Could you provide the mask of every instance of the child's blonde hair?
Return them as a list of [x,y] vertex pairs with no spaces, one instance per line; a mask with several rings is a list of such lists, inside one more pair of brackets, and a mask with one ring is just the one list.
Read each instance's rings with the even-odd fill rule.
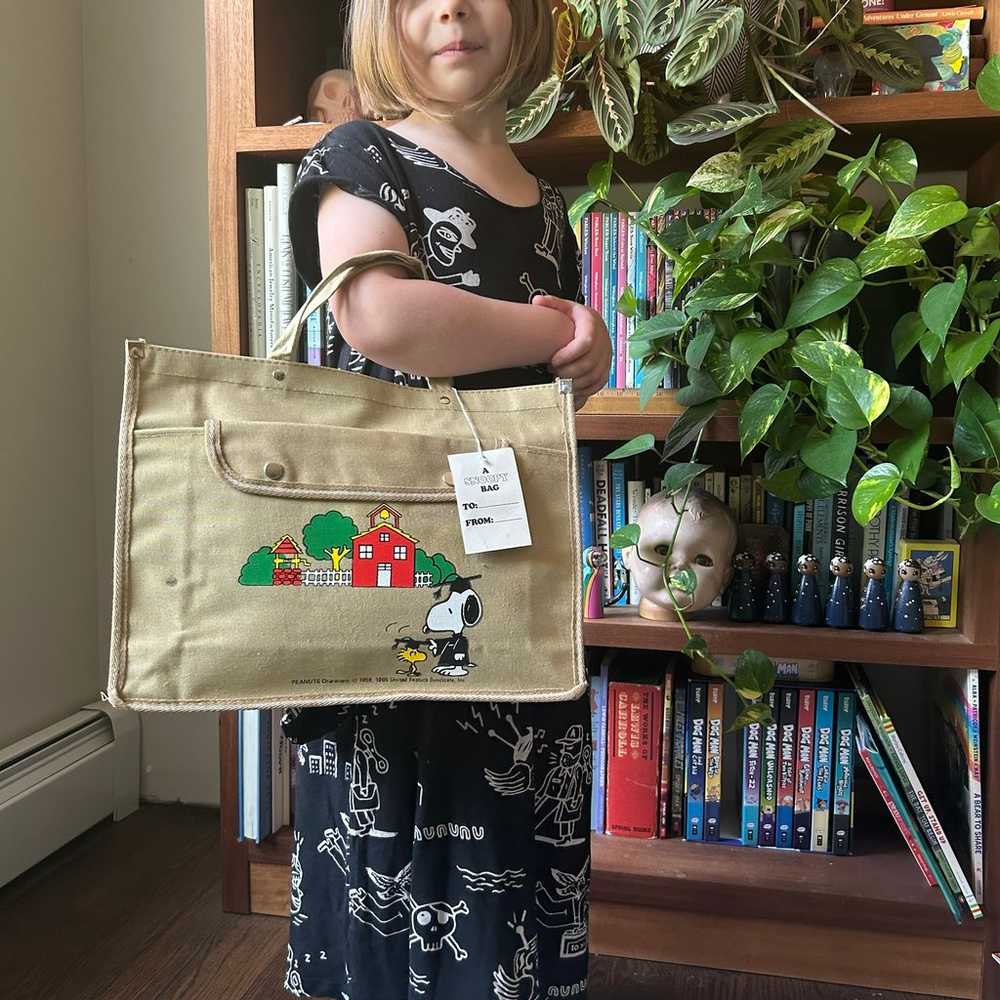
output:
[[[420,94],[406,69],[396,32],[396,0],[351,0],[345,37],[346,61],[353,71],[364,114],[380,118],[402,118],[417,108],[436,117],[450,117],[446,114],[426,110],[427,96]],[[520,104],[551,71],[554,44],[552,18],[547,0],[509,0],[512,19],[511,46],[506,65],[494,85],[477,99],[459,110],[474,112],[503,98],[512,106]]]

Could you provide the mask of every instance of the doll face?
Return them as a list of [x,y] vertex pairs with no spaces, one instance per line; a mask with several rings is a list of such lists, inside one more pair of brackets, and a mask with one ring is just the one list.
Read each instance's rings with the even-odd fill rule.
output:
[[771,552],[766,558],[766,564],[769,571],[774,572],[785,572],[787,569],[787,561],[782,553],[778,552]]
[[813,575],[817,573],[818,569],[818,562],[814,555],[808,554],[803,554],[798,557],[797,566],[799,573],[805,575]]
[[837,576],[849,576],[853,571],[853,565],[845,556],[834,556],[830,562],[830,572]]
[[[669,559],[668,576],[673,576],[685,569],[692,571],[697,582],[693,594],[684,594],[674,590],[680,611],[695,611],[707,607],[728,583],[732,576],[732,560],[737,538],[734,525],[721,513],[712,512],[699,516],[688,510],[684,515]],[[637,519],[641,533],[638,554],[635,546],[623,550],[623,559],[630,572],[634,573],[641,595],[654,603],[668,609],[674,607],[663,581],[662,567],[667,561],[667,553],[680,515],[670,497],[658,496],[643,507]],[[679,508],[681,498],[675,498]]]
[[883,580],[886,571],[884,561],[879,558],[873,557],[866,560],[863,566],[864,575],[869,578],[876,580]]
[[898,575],[901,580],[918,581],[921,579],[921,567],[919,561],[908,559],[903,559],[898,566]]

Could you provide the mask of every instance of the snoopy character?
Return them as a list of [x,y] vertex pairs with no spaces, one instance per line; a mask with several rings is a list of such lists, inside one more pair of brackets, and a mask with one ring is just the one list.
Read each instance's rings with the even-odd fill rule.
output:
[[[469,660],[469,640],[464,634],[464,629],[475,625],[482,619],[483,609],[481,599],[469,582],[480,576],[466,577],[457,576],[448,582],[450,589],[448,597],[430,608],[422,632],[451,632],[450,637],[440,642],[433,638],[428,641],[428,650],[439,659],[433,668],[433,672],[450,677],[465,676],[475,664]],[[439,588],[434,597],[439,597],[442,592]]]

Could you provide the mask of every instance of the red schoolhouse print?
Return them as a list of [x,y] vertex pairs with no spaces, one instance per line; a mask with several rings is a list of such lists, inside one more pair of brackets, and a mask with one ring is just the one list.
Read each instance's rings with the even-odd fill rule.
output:
[[380,505],[368,513],[370,528],[352,537],[352,571],[351,586],[356,587],[394,587],[413,588],[415,584],[415,564],[416,540],[399,529],[400,513],[389,505]]

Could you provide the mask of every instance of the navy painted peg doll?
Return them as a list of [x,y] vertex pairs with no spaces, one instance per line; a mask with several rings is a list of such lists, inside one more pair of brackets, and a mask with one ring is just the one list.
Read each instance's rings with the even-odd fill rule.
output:
[[834,578],[827,602],[825,619],[828,626],[836,628],[855,628],[855,605],[852,581],[853,565],[847,557],[838,554],[830,560],[830,570]]
[[791,611],[791,620],[793,624],[805,626],[816,626],[822,624],[822,610],[817,580],[818,562],[814,555],[806,553],[798,556],[797,567],[800,577]]
[[770,552],[765,559],[769,575],[766,590],[765,603],[762,616],[764,622],[775,624],[786,622],[788,615],[789,596],[788,587],[787,560],[782,552]]
[[755,620],[755,587],[752,574],[753,564],[753,558],[751,553],[746,551],[740,551],[733,557],[733,565],[736,572],[729,591],[729,616],[731,620],[742,622],[751,622]]
[[896,631],[907,633],[923,633],[924,626],[923,598],[921,584],[922,567],[919,561],[911,559],[904,559],[899,563],[897,573],[901,583],[895,601],[893,612],[893,626]]
[[866,560],[863,566],[863,573],[866,579],[866,585],[860,606],[858,623],[862,629],[873,631],[885,630],[889,624],[889,612],[884,579],[886,572],[885,562],[881,558],[871,557]]

